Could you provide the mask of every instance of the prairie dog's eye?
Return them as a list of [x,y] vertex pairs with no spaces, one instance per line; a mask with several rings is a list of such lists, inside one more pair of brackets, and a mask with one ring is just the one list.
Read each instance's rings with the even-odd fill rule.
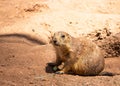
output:
[[65,38],[65,35],[60,36],[63,38]]

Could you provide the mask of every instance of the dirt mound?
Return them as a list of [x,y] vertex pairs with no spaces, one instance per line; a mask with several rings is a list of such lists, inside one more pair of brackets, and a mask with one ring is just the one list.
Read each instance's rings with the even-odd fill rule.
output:
[[120,55],[120,39],[115,36],[112,36],[108,38],[102,41],[104,42],[101,42],[101,45],[99,45],[106,53],[105,52],[105,57],[119,57]]
[[91,39],[100,47],[101,47],[101,48],[104,52],[105,53],[105,57],[119,57],[120,55],[120,33],[114,34],[109,30],[106,28],[102,29],[104,30],[97,30],[91,33],[87,34],[86,38],[87,37]]

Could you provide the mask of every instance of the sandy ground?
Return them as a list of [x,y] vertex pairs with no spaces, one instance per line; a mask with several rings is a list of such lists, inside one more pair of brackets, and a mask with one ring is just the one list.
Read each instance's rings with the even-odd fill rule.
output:
[[[52,62],[55,57],[55,53],[53,48],[51,44],[45,45],[40,45],[33,43],[30,41],[24,38],[11,37],[7,38],[6,37],[0,39],[0,78],[0,82],[1,86],[74,86],[72,85],[77,86],[102,86],[100,85],[107,86],[105,85],[114,86],[119,86],[120,84],[120,77],[119,75],[113,76],[87,76],[69,75],[68,74],[60,75],[54,74],[51,68],[52,67],[47,66],[47,63]],[[113,58],[106,58],[106,62],[105,71],[113,73],[119,73],[120,71],[120,62],[119,64],[120,59],[119,57],[115,57]]]
[[91,39],[100,46],[105,53],[105,67],[104,71],[112,73],[120,73],[120,12],[119,8],[120,0],[84,0],[86,1],[80,0],[77,1],[73,0],[17,0],[0,0],[0,86],[120,86],[120,75],[110,76],[83,76],[64,74],[62,75],[54,74],[51,68],[47,64],[55,59],[55,52],[52,45],[49,44],[52,34],[56,31],[62,30],[67,32],[73,36],[77,37],[81,35],[85,36]]

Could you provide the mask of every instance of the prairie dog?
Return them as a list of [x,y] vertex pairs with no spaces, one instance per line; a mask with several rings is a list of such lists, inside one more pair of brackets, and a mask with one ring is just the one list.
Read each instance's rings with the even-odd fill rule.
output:
[[60,68],[58,67],[62,65],[64,66],[58,71],[56,71],[56,73],[61,74],[65,73],[69,73],[71,70],[74,74],[81,75],[98,75],[104,68],[104,58],[100,49],[97,45],[90,40],[87,39],[83,37],[75,38],[70,35],[69,34],[65,32],[59,31],[60,32],[55,32],[52,39],[53,46],[55,47],[56,51],[57,59],[56,57],[56,62],[54,63],[54,67],[58,66],[56,67]]

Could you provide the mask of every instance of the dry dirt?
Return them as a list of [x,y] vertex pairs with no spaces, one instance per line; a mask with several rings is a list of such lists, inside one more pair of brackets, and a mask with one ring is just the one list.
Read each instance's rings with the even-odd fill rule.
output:
[[52,70],[47,64],[55,59],[55,52],[53,46],[49,43],[53,32],[61,30],[65,31],[71,34],[72,36],[77,37],[81,35],[85,36],[91,39],[100,46],[105,54],[105,67],[104,71],[111,73],[120,73],[120,9],[119,11],[120,5],[120,1],[118,0],[80,0],[77,1],[73,0],[17,0],[0,0],[0,86],[120,86],[120,75],[110,76],[83,76],[64,74],[63,75],[55,74]]

